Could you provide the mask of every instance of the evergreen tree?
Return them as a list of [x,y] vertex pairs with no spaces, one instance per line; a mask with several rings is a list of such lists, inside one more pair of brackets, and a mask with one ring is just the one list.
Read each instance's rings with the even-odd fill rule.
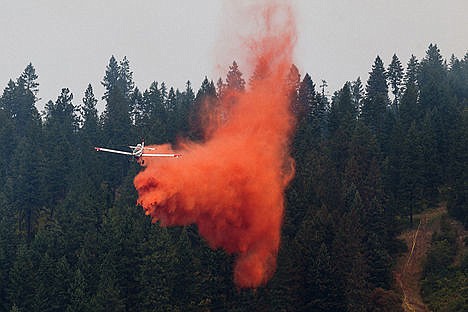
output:
[[348,204],[347,211],[336,220],[336,234],[333,241],[332,249],[333,264],[336,269],[335,281],[337,280],[343,290],[346,308],[347,311],[365,311],[368,303],[368,298],[369,287],[367,282],[369,277],[368,274],[368,267],[365,257],[365,250],[363,242],[364,230],[363,232],[359,214],[361,214],[363,209],[358,190],[356,191],[352,202]]
[[457,117],[455,99],[450,89],[447,70],[439,50],[437,46],[430,44],[425,57],[421,62],[418,74],[418,83],[420,90],[420,104],[425,113],[426,130],[430,130],[434,131],[433,141],[429,141],[433,148],[435,148],[435,161],[427,166],[435,165],[431,168],[435,174],[439,176],[442,180],[429,182],[439,185],[443,180],[450,179],[447,169],[449,168],[454,155],[449,154],[449,151],[457,139],[452,135]]
[[411,126],[412,122],[417,120],[419,122],[422,116],[422,110],[419,104],[419,89],[417,85],[417,81],[418,63],[415,57],[413,55],[409,61],[407,67],[405,75],[405,84],[404,89],[400,103],[399,115],[401,120],[403,129],[406,130]]
[[143,95],[140,90],[136,86],[130,98],[130,104],[131,118],[132,124],[136,127],[137,131],[141,131],[142,126],[141,125],[143,122],[145,116],[144,115],[145,113],[149,113],[145,110],[145,105],[143,97]]
[[459,108],[461,108],[465,105],[468,98],[468,89],[467,85],[468,75],[468,53],[465,53],[464,59],[460,60],[453,55],[450,60],[450,66],[448,76],[450,87],[453,93],[457,100]]
[[176,109],[176,115],[177,117],[175,123],[178,130],[181,136],[187,137],[189,136],[190,122],[190,114],[195,99],[195,95],[192,88],[190,81],[187,81],[185,90],[178,97]]
[[361,81],[360,77],[359,76],[356,80],[351,83],[351,90],[353,102],[356,108],[359,115],[361,113],[363,94],[364,96],[364,88]]
[[56,259],[49,257],[48,252],[43,255],[41,255],[37,272],[37,280],[38,286],[34,292],[34,301],[33,310],[38,311],[64,311],[65,307],[69,304],[69,294],[68,296],[69,281],[68,277],[70,268],[65,257],[63,257]]
[[[298,86],[293,85],[294,89],[297,93],[297,104],[293,106],[293,110],[299,123],[300,124],[303,119],[307,119],[303,122],[310,122],[313,116],[318,118],[320,114],[319,109],[319,103],[317,103],[316,93],[314,84],[309,74],[306,73],[302,81],[300,81]],[[317,124],[317,120],[313,120],[316,122],[312,125],[316,130],[321,124]],[[320,133],[318,130],[315,134]]]
[[330,138],[328,145],[330,156],[335,165],[337,170],[339,173],[343,172],[346,159],[349,157],[349,142],[355,127],[357,112],[352,100],[350,87],[350,83],[348,81],[340,91],[336,93],[333,99],[328,120],[328,125],[330,133]]
[[396,54],[394,54],[391,62],[387,70],[387,76],[389,83],[391,87],[394,98],[393,103],[394,109],[397,109],[400,97],[402,84],[403,74],[403,68],[401,63],[399,59]]
[[236,62],[234,60],[231,66],[229,66],[229,70],[227,74],[225,87],[231,90],[241,92],[245,90],[245,80],[244,80]]
[[171,87],[168,94],[166,102],[167,118],[167,137],[168,141],[174,143],[179,130],[177,127],[178,102],[181,95],[179,91],[175,91],[173,87]]
[[36,74],[34,66],[30,62],[27,67],[26,67],[24,71],[18,79],[17,85],[22,86],[33,94],[35,98],[35,103],[38,99],[39,100],[36,96],[39,90],[38,87],[39,85],[37,81],[38,75]]
[[165,106],[166,96],[166,88],[164,83],[159,87],[157,82],[153,82],[148,90],[144,92],[143,99],[145,106],[148,110],[148,119],[143,122],[146,127],[144,131],[150,142],[158,143],[160,144],[168,141],[167,126],[168,128],[168,113]]
[[45,144],[44,156],[45,160],[44,167],[44,173],[48,178],[48,183],[44,183],[45,200],[49,205],[53,205],[58,200],[63,199],[67,191],[70,181],[66,178],[70,178],[67,173],[72,169],[72,160],[69,156],[72,152],[76,143],[76,134],[78,127],[78,123],[77,110],[72,102],[73,98],[73,94],[65,87],[58,97],[56,102],[49,101],[46,105],[46,116],[44,128]]
[[[43,197],[41,192],[41,188],[43,179],[42,170],[42,164],[43,160],[41,156],[38,142],[32,142],[27,138],[22,138],[14,149],[12,154],[15,161],[10,166],[5,187],[8,201],[15,212],[17,220],[17,232],[29,242],[32,240],[35,231],[40,210],[43,204]],[[32,154],[31,151],[37,151]]]
[[[291,304],[294,310],[340,311],[344,311],[345,301],[342,295],[343,289],[343,281],[338,281],[337,268],[335,261],[331,252],[331,245],[334,235],[332,218],[326,210],[322,208],[315,212],[311,209],[301,225],[294,242],[294,254],[290,255],[295,268],[293,275],[297,275],[297,288],[298,293],[294,294],[298,298]],[[294,284],[289,287],[295,287]]]
[[28,311],[32,310],[35,302],[35,291],[38,286],[36,282],[36,269],[34,266],[32,259],[32,254],[29,248],[24,244],[20,244],[18,247],[16,259],[9,274],[9,279],[10,281],[8,291],[8,300],[11,306],[16,306],[21,311]]
[[110,94],[110,92],[119,86],[119,80],[120,68],[118,63],[114,56],[112,55],[109,61],[109,63],[106,69],[105,75],[102,82],[101,83],[105,88],[106,90],[103,96],[103,99],[107,100]]
[[420,90],[420,100],[424,110],[429,111],[436,107],[440,108],[445,105],[450,98],[448,92],[448,84],[446,68],[439,49],[436,45],[430,44],[426,52],[426,56],[421,60],[417,77]]
[[126,56],[125,55],[123,59],[120,63],[118,69],[118,78],[116,84],[117,88],[119,88],[124,95],[125,97],[130,98],[132,93],[134,89],[133,74],[130,69],[130,65],[128,60]]
[[6,196],[0,191],[0,311],[7,311],[9,307],[8,295],[8,291],[10,288],[10,272],[16,257],[16,249],[19,243],[16,231],[14,210],[8,205]]
[[216,90],[213,81],[209,81],[207,77],[205,77],[195,98],[190,113],[190,138],[196,141],[201,141],[205,140],[213,129],[208,129],[207,126],[215,124],[216,126],[216,122],[212,122],[214,118],[219,117],[211,112],[215,111],[218,107],[218,100],[216,94]]
[[174,302],[174,285],[177,281],[175,268],[177,259],[177,255],[173,240],[167,228],[152,225],[146,232],[147,236],[142,245],[147,251],[140,265],[138,281],[143,290],[139,293],[142,311],[166,311],[175,309],[177,306],[177,302]]
[[[194,226],[168,229],[153,225],[140,209],[133,208],[137,195],[131,182],[138,169],[124,157],[103,155],[92,151],[92,145],[119,146],[143,137],[152,142],[177,142],[179,136],[203,141],[210,137],[206,124],[219,125],[236,101],[225,101],[228,94],[244,91],[245,83],[235,61],[230,68],[225,82],[219,79],[217,87],[206,78],[196,96],[189,81],[183,92],[154,82],[143,94],[134,86],[128,60],[111,57],[104,79],[106,108],[99,120],[93,88],[89,84],[85,92],[78,117],[71,92],[64,87],[55,102],[47,102],[42,121],[36,108],[38,85],[34,67],[30,64],[17,80],[10,80],[0,99],[0,311],[152,311],[156,310],[305,311],[398,311],[402,302],[392,290],[391,267],[400,221],[395,215],[406,217],[446,199],[449,214],[467,224],[467,114],[466,103],[468,54],[461,60],[452,55],[448,67],[436,45],[431,45],[420,63],[412,55],[402,82],[401,66],[395,54],[386,74],[380,58],[376,58],[364,95],[360,78],[336,91],[329,107],[324,80],[318,90],[307,73],[301,81],[298,68],[292,65],[286,81],[291,97],[291,107],[298,118],[297,129],[291,146],[297,172],[286,193],[286,208],[277,271],[266,285],[253,291],[233,288],[233,255],[211,250],[198,235]],[[428,257],[426,289],[436,286],[428,275],[455,274],[445,279],[444,291],[463,285],[462,267],[447,268],[452,252],[453,235],[445,233],[447,225],[441,221],[444,242],[437,241],[435,252]],[[261,61],[254,74],[253,84],[268,75],[271,64]],[[386,81],[398,102],[398,110],[390,109]],[[462,307],[462,303],[449,303],[449,307]]]
[[99,120],[97,108],[96,109],[97,100],[94,95],[94,91],[90,83],[87,87],[82,100],[82,104],[80,107],[80,112],[82,119],[82,130],[88,138],[97,137],[97,133],[99,125]]
[[66,308],[65,312],[83,312],[91,310],[90,302],[90,298],[88,297],[87,290],[86,281],[83,275],[78,268],[74,273],[72,277],[70,282],[69,295],[70,301]]
[[286,78],[286,94],[288,95],[292,112],[295,114],[297,119],[301,119],[306,116],[306,112],[299,102],[299,92],[301,81],[301,77],[298,68],[293,64],[290,68],[289,72]]
[[35,104],[37,100],[36,95],[38,89],[37,76],[34,68],[30,63],[18,79],[15,84],[11,79],[4,91],[2,98],[2,105],[12,120],[14,124],[15,131],[12,139],[21,138],[27,136],[33,140],[38,140],[41,127],[41,120]]
[[375,134],[380,135],[383,131],[382,127],[386,110],[389,105],[388,90],[386,79],[386,74],[383,63],[379,56],[377,56],[373,65],[366,87],[366,94],[363,102],[361,116],[363,121]]
[[111,263],[106,260],[102,265],[100,270],[99,279],[99,283],[97,289],[97,291],[91,300],[91,305],[94,311],[104,312],[109,311],[125,311],[125,301],[122,297],[122,295],[118,287],[116,277],[117,273],[115,269]]

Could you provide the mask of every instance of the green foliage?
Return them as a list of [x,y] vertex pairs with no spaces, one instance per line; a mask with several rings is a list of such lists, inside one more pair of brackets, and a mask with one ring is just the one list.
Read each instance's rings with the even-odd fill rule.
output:
[[381,58],[377,56],[372,67],[366,87],[366,95],[363,101],[361,116],[364,122],[375,134],[380,135],[383,130],[382,127],[385,113],[390,103],[388,96],[388,89],[386,77],[386,72]]
[[[440,231],[433,235],[431,247],[426,259],[423,272],[422,289],[422,295],[432,311],[465,311],[468,307],[468,276],[466,268],[466,254],[464,255],[464,262],[462,261],[460,265],[455,265],[454,261],[457,251],[457,233],[455,229],[451,227],[448,220],[442,218]],[[460,252],[463,252],[463,247]]]
[[393,94],[394,98],[393,104],[396,109],[398,106],[400,96],[401,92],[402,82],[404,72],[400,61],[396,54],[394,54],[392,58],[392,60],[387,70],[387,77],[392,90],[391,90]]
[[[328,102],[324,80],[318,93],[309,73],[302,78],[294,65],[285,79],[297,124],[291,147],[296,164],[296,174],[287,191],[285,217],[276,273],[268,284],[254,291],[236,289],[232,277],[234,255],[210,249],[193,226],[169,229],[152,224],[140,207],[134,207],[136,195],[132,182],[138,168],[124,157],[93,154],[92,147],[100,144],[118,147],[145,138],[148,143],[178,143],[179,137],[205,141],[211,134],[204,126],[212,117],[228,118],[229,105],[236,105],[232,92],[245,92],[245,81],[236,61],[230,66],[225,80],[219,78],[217,87],[206,77],[199,90],[194,91],[189,80],[182,91],[154,82],[143,93],[135,87],[128,59],[118,61],[112,56],[103,77],[105,110],[99,115],[92,85],[87,86],[81,103],[77,106],[69,89],[63,88],[56,101],[47,103],[44,119],[40,118],[35,105],[39,86],[34,67],[30,63],[16,81],[10,80],[0,98],[0,311],[208,311],[212,310],[247,311],[401,311],[401,299],[392,289],[391,269],[397,244],[398,221],[441,200],[447,200],[449,214],[467,224],[467,85],[468,55],[460,60],[453,56],[447,67],[436,45],[430,45],[426,56],[419,62],[412,56],[404,73],[395,54],[386,72],[380,57],[376,58],[364,90],[361,80],[346,83]],[[440,233],[436,234],[424,268],[423,295],[434,311],[466,311],[467,255],[458,267],[454,265],[456,236],[447,222],[442,221]],[[259,64],[253,74],[258,80],[268,74],[268,64]],[[393,95],[393,106],[388,97],[389,86]]]

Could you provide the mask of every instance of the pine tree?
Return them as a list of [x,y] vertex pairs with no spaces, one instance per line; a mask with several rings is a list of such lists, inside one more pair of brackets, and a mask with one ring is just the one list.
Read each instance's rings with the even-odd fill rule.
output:
[[30,64],[26,68],[20,77],[18,78],[16,83],[10,80],[7,87],[4,91],[2,98],[2,105],[11,117],[14,124],[15,132],[14,130],[13,140],[16,138],[28,137],[33,140],[38,141],[41,127],[41,120],[35,104],[37,100],[36,95],[38,89],[37,76],[35,73],[34,67]]
[[34,298],[35,294],[35,290],[38,286],[36,279],[36,270],[34,267],[32,260],[32,254],[29,248],[24,244],[20,244],[18,247],[16,259],[9,274],[10,283],[8,289],[8,300],[11,306],[16,306],[21,311],[28,311],[32,310],[35,302]]
[[41,188],[43,176],[42,164],[43,160],[40,156],[39,152],[31,153],[31,151],[40,151],[38,142],[33,142],[26,138],[21,138],[13,151],[12,155],[15,160],[10,166],[5,187],[8,201],[15,211],[17,220],[17,232],[29,242],[32,240],[35,231],[40,210],[44,203]]
[[8,295],[8,291],[10,288],[10,272],[16,257],[16,249],[19,244],[15,224],[16,226],[14,211],[8,204],[6,196],[0,191],[0,311],[7,311],[9,307]]
[[178,102],[181,95],[179,91],[175,91],[173,87],[171,87],[168,94],[166,102],[167,118],[167,138],[169,142],[175,143],[177,134],[178,134],[179,130],[177,127],[177,116]]
[[192,109],[195,98],[195,95],[192,88],[190,81],[187,81],[185,90],[181,93],[177,100],[176,113],[177,118],[176,119],[176,128],[178,129],[181,136],[187,137],[189,136],[190,122],[190,113]]
[[348,211],[336,219],[336,234],[333,241],[332,250],[333,254],[331,255],[334,259],[333,263],[336,269],[336,274],[335,279],[338,279],[343,290],[346,307],[347,311],[365,311],[367,304],[367,296],[369,289],[367,284],[368,274],[368,266],[364,254],[365,251],[363,241],[364,232],[361,224],[360,217],[363,207],[359,196],[359,192],[355,190],[355,195],[351,201],[347,203],[348,207],[345,207]]
[[142,311],[166,311],[175,309],[178,304],[174,302],[173,293],[174,285],[177,281],[175,268],[177,260],[177,255],[172,237],[167,228],[151,225],[146,232],[146,237],[141,247],[146,249],[145,255],[142,262],[140,263],[139,274],[137,277],[138,281],[142,288],[139,294]]
[[436,134],[432,143],[436,150],[435,151],[439,161],[428,165],[436,165],[433,169],[442,180],[438,181],[430,181],[434,183],[440,183],[450,178],[447,171],[454,155],[449,154],[449,151],[457,139],[450,134],[453,133],[456,122],[457,116],[455,97],[450,89],[447,70],[437,45],[430,44],[425,57],[421,62],[418,74],[418,83],[420,90],[420,104],[426,115],[431,117],[426,118],[426,127],[429,127]]
[[83,275],[79,269],[76,269],[71,279],[70,283],[69,296],[70,300],[66,308],[65,312],[83,312],[88,311],[91,309],[89,296],[87,292],[87,288],[86,281]]
[[104,312],[109,311],[125,311],[125,302],[119,289],[117,283],[117,273],[114,266],[107,260],[102,264],[99,276],[98,275],[99,281],[97,291],[91,300],[91,305],[94,311]]
[[45,145],[44,156],[45,160],[44,167],[44,173],[48,178],[48,183],[44,183],[45,201],[50,205],[54,205],[57,200],[63,199],[67,191],[70,181],[66,179],[72,177],[68,175],[72,167],[72,159],[67,155],[71,155],[73,147],[76,143],[76,134],[78,127],[78,123],[77,110],[72,102],[73,98],[73,94],[65,87],[58,97],[56,102],[49,101],[46,105],[46,115],[44,129]]
[[[314,84],[309,74],[307,72],[301,82],[300,80],[299,86],[294,86],[294,89],[297,94],[297,104],[293,106],[293,110],[299,123],[301,122],[308,122],[312,121],[313,117],[318,117],[320,114],[319,109],[319,103],[317,103],[316,93]],[[320,129],[320,124],[317,124],[317,120],[313,120],[316,122],[312,125],[316,130]],[[321,133],[318,130],[315,134]]]
[[359,76],[356,80],[351,83],[351,90],[353,102],[355,107],[356,107],[358,114],[358,116],[361,112],[363,95],[364,95],[364,89],[360,78]]
[[386,79],[386,74],[383,63],[379,56],[377,56],[373,65],[366,87],[366,94],[363,102],[361,116],[363,121],[375,134],[380,135],[383,131],[382,127],[384,119],[384,116],[389,105],[390,101],[388,97],[388,89]]
[[417,83],[418,62],[414,56],[412,56],[409,61],[407,67],[405,75],[405,84],[402,96],[400,103],[399,116],[404,130],[408,130],[414,120],[420,121],[422,117],[422,110],[419,104],[419,89]]
[[106,100],[108,99],[110,92],[116,88],[119,84],[119,78],[120,68],[118,63],[114,56],[112,55],[106,68],[105,76],[104,77],[102,83],[106,90],[102,98]]
[[137,131],[138,134],[142,134],[138,132],[141,132],[142,124],[145,116],[144,114],[149,112],[145,111],[145,106],[144,102],[143,95],[140,90],[136,86],[130,98],[130,105],[129,105],[131,113],[131,120]]
[[229,70],[227,74],[225,87],[229,89],[234,91],[241,92],[245,90],[245,81],[242,77],[242,74],[239,69],[237,64],[234,60],[231,66],[229,66]]
[[449,69],[448,76],[450,87],[453,93],[457,100],[459,108],[462,108],[464,103],[465,105],[468,98],[468,88],[467,84],[468,76],[468,53],[465,53],[464,59],[460,60],[453,55],[450,60],[450,64]]
[[125,97],[130,98],[132,93],[134,89],[133,74],[130,69],[130,65],[128,60],[126,56],[125,55],[123,59],[120,63],[118,69],[118,73],[117,86],[121,91],[124,95]]
[[167,126],[168,128],[168,113],[165,106],[166,96],[166,88],[163,82],[159,87],[157,82],[153,82],[148,90],[144,92],[143,99],[145,106],[148,110],[148,119],[142,124],[146,125],[145,134],[149,141],[160,144],[168,141]]
[[450,98],[448,92],[448,84],[446,68],[439,49],[436,45],[430,44],[426,52],[426,56],[421,60],[417,77],[420,90],[420,100],[422,105],[426,112],[431,110],[434,108],[440,108],[445,105]]
[[195,257],[192,251],[193,247],[191,243],[191,239],[189,235],[190,232],[195,231],[190,227],[185,227],[181,229],[180,234],[176,243],[176,248],[177,256],[174,268],[175,268],[175,281],[173,291],[173,298],[178,304],[179,309],[185,310],[193,306],[197,302],[196,299],[200,294],[194,291],[198,288],[196,276],[194,275],[195,271]]
[[351,95],[350,84],[348,81],[339,92],[337,92],[333,98],[328,120],[328,125],[330,133],[330,139],[328,145],[330,153],[330,157],[333,161],[339,173],[343,172],[345,162],[349,155],[349,143],[356,124],[357,111],[353,103]]
[[35,98],[35,103],[38,99],[39,100],[36,96],[39,90],[38,87],[39,85],[37,81],[38,75],[36,74],[34,66],[30,62],[27,67],[26,67],[24,71],[18,79],[17,85],[22,86],[33,94]]
[[64,311],[65,307],[69,304],[69,296],[68,292],[69,286],[69,272],[70,270],[69,265],[65,257],[63,257],[56,259],[49,257],[48,253],[46,253],[40,257],[38,270],[37,273],[37,280],[38,286],[35,290],[34,303],[34,310],[39,311]]
[[403,68],[401,63],[399,59],[396,54],[394,54],[391,62],[387,70],[387,77],[390,85],[392,89],[393,97],[394,95],[393,106],[396,111],[397,110],[400,97],[402,84],[403,74]]
[[190,113],[190,138],[196,141],[202,141],[208,138],[213,128],[206,128],[213,125],[216,126],[217,122],[213,119],[218,117],[216,113],[212,113],[213,111],[217,111],[218,105],[218,100],[216,94],[216,90],[213,81],[209,81],[207,77],[205,77],[195,98]]
[[79,107],[82,120],[82,131],[89,137],[97,137],[97,133],[99,125],[99,121],[98,112],[96,106],[97,102],[98,102],[94,95],[94,92],[91,84],[88,84],[87,88],[84,94],[82,101],[83,104]]

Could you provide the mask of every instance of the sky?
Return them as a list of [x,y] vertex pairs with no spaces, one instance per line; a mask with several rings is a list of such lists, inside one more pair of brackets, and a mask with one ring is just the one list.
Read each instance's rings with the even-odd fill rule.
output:
[[[3,1],[0,13],[0,87],[4,90],[10,78],[15,80],[29,63],[33,64],[39,77],[39,110],[49,100],[56,100],[62,88],[68,87],[74,95],[74,104],[80,103],[88,83],[93,86],[96,97],[100,99],[104,91],[101,82],[111,55],[120,61],[124,56],[128,58],[136,86],[142,91],[148,88],[152,81],[163,82],[169,87],[184,89],[188,79],[196,92],[205,76],[216,82],[220,77],[224,79],[229,66],[234,60],[238,61],[240,70],[245,73],[237,54],[239,46],[235,31],[242,33],[243,22],[232,11],[232,3],[257,3],[263,1],[245,0],[132,0],[19,0]],[[461,59],[468,51],[468,0],[462,0],[319,0],[290,0],[297,22],[297,40],[294,62],[302,75],[308,72],[318,87],[323,79],[328,82],[328,92],[332,93],[343,86],[345,82],[355,80],[359,75],[364,84],[377,54],[387,66],[395,52],[405,67],[412,53],[421,60],[430,43],[437,44],[444,58],[449,59],[452,54]],[[100,101],[101,110],[104,104]]]

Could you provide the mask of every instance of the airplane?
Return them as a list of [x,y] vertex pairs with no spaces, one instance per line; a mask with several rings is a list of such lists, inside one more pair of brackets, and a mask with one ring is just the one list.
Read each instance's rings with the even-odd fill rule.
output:
[[99,152],[107,152],[126,155],[133,157],[140,165],[143,165],[144,163],[143,157],[172,157],[177,158],[182,156],[181,154],[159,153],[149,153],[145,152],[155,150],[155,148],[145,147],[143,140],[142,143],[140,143],[135,146],[127,146],[132,150],[131,152],[99,147],[95,147],[95,150]]

